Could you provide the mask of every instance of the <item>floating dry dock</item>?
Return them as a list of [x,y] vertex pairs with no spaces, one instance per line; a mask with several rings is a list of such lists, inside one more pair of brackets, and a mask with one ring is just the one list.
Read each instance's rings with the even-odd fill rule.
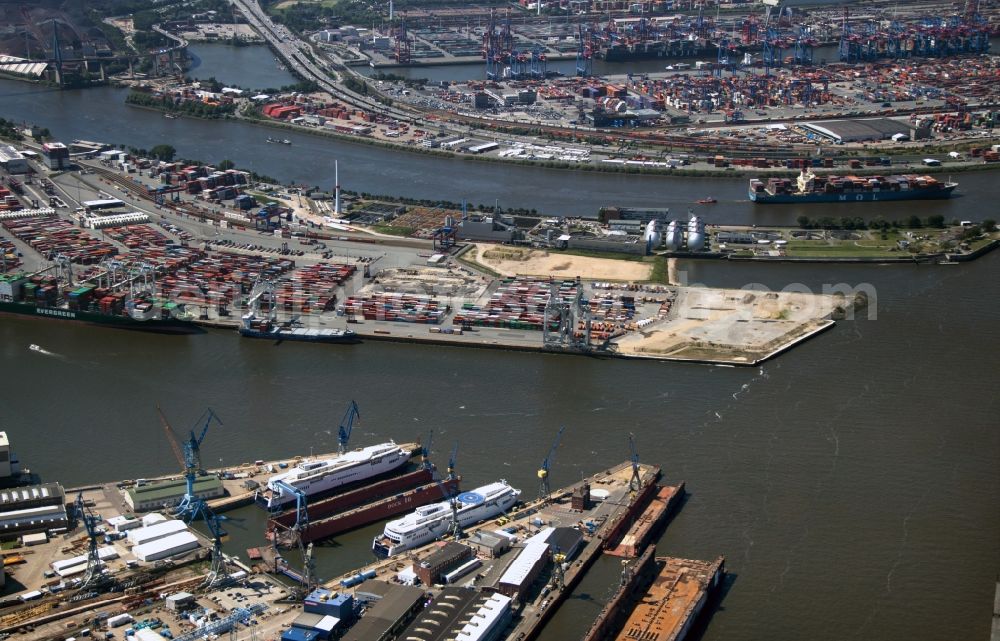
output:
[[704,607],[718,587],[724,574],[724,557],[719,557],[713,561],[705,561],[666,557],[654,557],[654,549],[650,546],[637,561],[625,568],[621,587],[609,601],[585,637],[583,641],[682,641],[691,629]]

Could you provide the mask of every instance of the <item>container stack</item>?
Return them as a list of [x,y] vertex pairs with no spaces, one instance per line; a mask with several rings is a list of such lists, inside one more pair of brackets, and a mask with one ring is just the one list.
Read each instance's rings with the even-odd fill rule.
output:
[[[536,330],[543,330],[545,309],[551,297],[552,281],[547,279],[510,278],[502,281],[485,306],[477,306],[470,303],[464,304],[460,313],[456,315],[453,321],[455,325]],[[570,303],[576,298],[578,285],[574,280],[557,281],[557,290],[559,298],[564,302]],[[554,316],[551,320],[558,323],[558,316]]]
[[361,315],[366,320],[370,320],[435,324],[441,323],[446,312],[445,308],[438,300],[427,297],[396,292],[373,294],[365,296],[348,298],[344,306],[345,313],[349,315]]
[[53,216],[44,216],[30,219],[4,220],[2,225],[17,238],[29,244],[33,249],[46,256],[58,254],[66,255],[74,264],[96,264],[107,258],[116,254],[117,250],[113,245],[100,241],[75,227],[70,223]]

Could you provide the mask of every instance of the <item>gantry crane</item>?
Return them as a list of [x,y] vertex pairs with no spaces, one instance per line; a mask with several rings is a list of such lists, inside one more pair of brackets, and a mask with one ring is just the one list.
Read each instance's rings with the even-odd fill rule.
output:
[[353,399],[350,405],[342,420],[338,430],[338,452],[342,455],[346,452],[347,446],[354,424],[354,420],[360,420],[360,413],[356,403]]
[[629,437],[630,459],[632,471],[629,483],[630,492],[636,492],[641,488],[642,484],[640,473],[639,460],[634,434],[630,432]]
[[[317,583],[315,573],[315,565],[313,559],[313,543],[305,544],[303,538],[302,533],[308,525],[308,518],[306,494],[300,489],[282,480],[278,480],[273,482],[280,496],[287,493],[296,497],[296,520],[290,531],[294,540],[290,545],[298,548],[302,558],[303,565],[300,584],[294,591],[293,598],[303,598],[310,593]],[[273,542],[276,549],[278,546],[278,533],[275,529]],[[277,563],[278,557],[276,553],[275,558]]]
[[548,453],[543,461],[540,469],[538,470],[537,475],[540,481],[539,492],[539,500],[544,503],[548,503],[551,492],[549,480],[549,469],[566,426],[562,426],[559,431]]

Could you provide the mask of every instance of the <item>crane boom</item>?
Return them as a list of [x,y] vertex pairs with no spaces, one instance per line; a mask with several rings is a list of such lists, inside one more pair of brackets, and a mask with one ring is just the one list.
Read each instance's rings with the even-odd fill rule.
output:
[[426,445],[421,445],[421,462],[423,467],[427,469],[431,469],[430,454],[432,450],[433,438],[433,427],[429,431]]
[[539,492],[539,499],[544,502],[548,502],[551,491],[548,477],[550,466],[561,440],[565,427],[564,425],[559,431],[537,474],[540,481]]
[[180,445],[177,441],[174,431],[167,420],[160,406],[157,404],[156,408],[162,426],[166,434],[176,459],[182,467],[186,467],[186,461]]
[[456,442],[451,453],[450,453],[447,470],[447,480],[453,480],[455,477],[455,468],[458,450],[459,448],[459,444],[460,443]]
[[346,452],[347,446],[354,424],[354,420],[360,420],[360,413],[356,402],[352,400],[350,405],[342,420],[338,430],[338,453],[343,454]]
[[632,472],[629,484],[630,491],[636,492],[640,489],[642,484],[639,469],[639,458],[635,441],[635,435],[630,432],[629,435],[629,439],[630,457]]

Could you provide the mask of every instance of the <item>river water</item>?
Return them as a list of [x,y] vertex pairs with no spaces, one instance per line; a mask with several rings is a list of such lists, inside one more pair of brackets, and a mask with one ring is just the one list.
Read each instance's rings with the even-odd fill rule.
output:
[[[870,283],[877,289],[877,319],[846,322],[756,370],[376,343],[356,346],[295,345],[242,340],[225,331],[190,337],[162,337],[50,322],[4,318],[0,330],[4,372],[4,424],[22,460],[46,479],[75,484],[169,473],[177,467],[156,419],[157,402],[180,430],[193,423],[205,406],[212,406],[226,424],[210,431],[203,450],[206,464],[227,464],[335,449],[336,425],[351,398],[361,406],[362,421],[352,438],[355,446],[390,437],[410,442],[434,428],[438,463],[456,440],[461,445],[457,464],[467,488],[504,476],[531,497],[537,493],[535,471],[560,425],[568,428],[552,467],[552,482],[559,486],[628,458],[626,432],[635,432],[642,460],[662,465],[667,481],[686,480],[691,496],[658,545],[659,553],[707,559],[723,553],[735,580],[703,637],[710,640],[803,639],[975,639],[987,635],[1000,546],[996,364],[1000,349],[989,333],[999,320],[996,253],[973,264],[945,267],[813,266],[795,270],[794,278],[811,287],[837,282]],[[549,641],[575,638],[597,613],[619,570],[615,561],[602,560],[543,635]],[[691,281],[730,286],[752,282],[782,288],[794,275],[783,265],[684,264]],[[366,562],[374,526],[338,538],[318,551],[320,574],[328,576]],[[230,551],[261,543],[263,515],[254,507],[232,513]],[[27,349],[40,344],[51,356]]]
[[[351,440],[357,446],[390,437],[410,442],[433,426],[439,465],[456,440],[461,443],[458,466],[468,488],[504,476],[531,497],[538,493],[535,472],[560,425],[568,429],[552,467],[552,483],[558,487],[628,458],[626,432],[635,432],[642,460],[663,466],[666,481],[686,480],[691,496],[658,545],[658,553],[707,559],[724,554],[733,580],[702,638],[714,641],[829,639],[981,639],[989,633],[995,575],[1000,564],[1000,441],[995,384],[1000,345],[990,333],[1000,320],[999,254],[968,264],[939,267],[682,263],[690,282],[739,287],[751,282],[778,289],[796,281],[815,289],[829,283],[871,284],[877,292],[877,318],[846,322],[756,370],[376,343],[355,346],[281,345],[239,339],[227,331],[187,337],[167,337],[16,318],[0,319],[3,424],[22,460],[45,479],[71,485],[175,472],[176,464],[156,418],[157,402],[180,430],[193,423],[206,405],[214,408],[226,424],[210,431],[203,449],[206,464],[231,464],[335,449],[337,425],[350,399],[357,399],[364,419]],[[683,204],[710,191],[724,201],[707,215],[710,220],[779,222],[795,215],[787,210],[756,209],[738,199],[742,182],[581,174],[443,160],[296,135],[288,150],[262,144],[267,131],[245,124],[173,120],[121,105],[122,91],[54,92],[18,83],[0,82],[0,114],[43,124],[64,140],[83,138],[148,146],[167,140],[186,155],[212,160],[228,157],[263,172],[303,182],[330,182],[321,166],[335,157],[350,160],[345,185],[360,190],[525,205],[555,213],[592,212],[599,203]],[[603,558],[542,635],[546,641],[578,638],[616,582],[617,562]],[[998,193],[989,174],[962,176],[968,197],[948,203],[876,207],[879,214],[937,211],[956,217],[987,212]],[[317,552],[320,575],[329,576],[367,562],[373,526],[338,538]],[[254,507],[232,512],[230,551],[262,543],[263,515]],[[35,343],[51,354],[28,350]]]
[[[557,170],[429,156],[287,131],[280,134],[294,143],[290,146],[266,144],[273,130],[248,123],[163,118],[159,112],[124,105],[127,89],[101,88],[65,92],[9,80],[0,80],[0,116],[48,127],[59,140],[85,139],[144,148],[167,142],[177,148],[179,156],[213,162],[232,158],[239,166],[282,180],[332,189],[334,159],[340,160],[341,186],[352,191],[430,199],[533,209],[548,215],[595,217],[600,206],[671,207],[680,218],[692,207],[711,224],[793,224],[798,216],[883,216],[889,220],[940,213],[950,220],[967,218],[992,206],[994,176],[990,173],[965,173],[955,176],[960,184],[956,197],[948,201],[906,201],[867,206],[845,204],[756,206],[747,199],[747,178],[732,179],[628,175]],[[192,74],[243,86],[252,86],[257,68],[268,75],[270,84],[285,84],[293,79],[278,69],[270,51],[265,46],[233,47],[217,44],[198,44],[191,49],[201,62]],[[719,200],[717,206],[695,206],[693,202],[710,195]]]

